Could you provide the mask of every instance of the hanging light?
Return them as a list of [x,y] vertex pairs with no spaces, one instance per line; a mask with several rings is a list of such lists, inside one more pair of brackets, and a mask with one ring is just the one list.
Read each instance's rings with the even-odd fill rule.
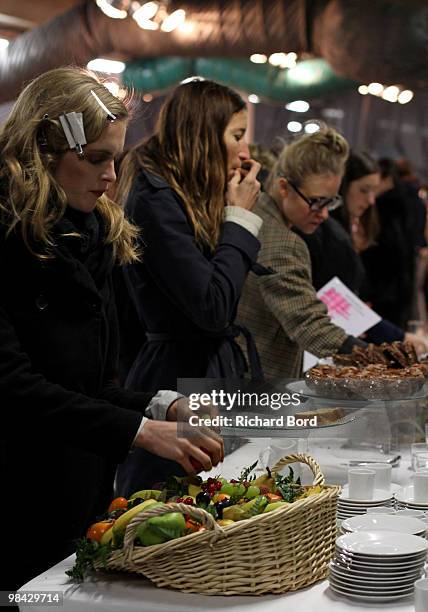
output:
[[285,105],[285,108],[290,111],[297,112],[306,112],[309,110],[310,106],[308,102],[303,100],[296,100]]
[[185,25],[186,12],[182,9],[177,9],[168,15],[168,8],[169,0],[160,0],[145,2],[139,2],[135,0],[95,0],[98,7],[109,17],[119,19],[125,19],[129,14],[142,29],[153,30],[160,29],[165,32],[170,32]]
[[119,95],[120,89],[120,84],[116,82],[104,82],[103,85],[116,97],[120,96]]
[[302,125],[300,122],[296,121],[291,121],[287,123],[287,129],[291,132],[292,132],[296,133],[301,131],[302,129]]
[[131,0],[96,0],[96,4],[102,11],[106,15],[111,18],[120,19],[124,19],[128,16],[128,12],[131,4]]
[[255,94],[249,94],[248,97],[249,102],[256,104],[260,102],[260,98]]
[[402,90],[398,97],[398,102],[401,104],[405,104],[409,102],[413,99],[414,95],[413,91],[409,90]]
[[255,53],[257,54],[252,54],[250,57],[250,61],[254,63],[263,64],[267,62],[267,56],[263,54],[259,54]]
[[185,22],[186,12],[182,9],[178,9],[166,17],[163,21],[161,26],[161,30],[165,32],[170,32],[177,28]]
[[96,72],[113,73],[118,74],[124,71],[126,66],[124,62],[119,61],[100,58],[97,58],[87,63],[87,68]]
[[132,15],[133,18],[142,29],[152,30],[156,30],[159,28],[159,24],[152,20],[158,12],[159,8],[159,2],[146,2],[135,10]]
[[282,52],[278,52],[270,55],[268,60],[271,65],[274,66],[279,67],[285,60],[286,62],[286,54]]
[[393,85],[391,86],[386,87],[382,93],[382,98],[390,102],[397,102],[400,91],[400,90],[397,86]]
[[373,82],[368,85],[368,93],[372,94],[373,95],[380,96],[384,90],[384,86],[382,84],[375,82]]
[[280,68],[293,68],[296,66],[297,60],[297,54],[293,52],[291,52],[286,54],[286,56],[283,60],[279,65]]
[[155,1],[147,2],[143,3],[140,7],[135,10],[132,17],[136,20],[140,19],[143,20],[149,20],[154,18],[159,9],[159,3]]
[[312,134],[320,130],[320,126],[318,123],[312,122],[307,122],[304,127],[304,131],[309,134]]

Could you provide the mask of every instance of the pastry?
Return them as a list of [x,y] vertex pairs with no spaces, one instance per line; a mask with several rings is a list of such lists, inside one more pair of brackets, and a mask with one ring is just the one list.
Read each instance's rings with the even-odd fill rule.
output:
[[295,414],[296,419],[302,419],[313,418],[315,415],[317,418],[317,426],[334,423],[341,419],[346,415],[343,409],[338,407],[333,408],[324,408],[314,411],[305,411],[299,412]]

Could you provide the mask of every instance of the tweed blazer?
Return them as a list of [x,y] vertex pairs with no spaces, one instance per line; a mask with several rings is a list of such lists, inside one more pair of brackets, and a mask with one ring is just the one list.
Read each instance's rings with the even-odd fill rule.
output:
[[325,357],[336,353],[348,337],[344,331],[332,323],[325,305],[317,298],[315,289],[312,284],[310,256],[307,246],[300,237],[288,228],[282,215],[271,198],[264,192],[252,210],[264,220],[259,239],[261,243],[258,262],[264,266],[273,269],[273,274],[258,276],[252,273],[248,276],[241,298],[238,311],[238,322],[248,327],[256,341],[264,373],[269,378],[295,378],[301,376],[303,351],[309,351],[318,357]]

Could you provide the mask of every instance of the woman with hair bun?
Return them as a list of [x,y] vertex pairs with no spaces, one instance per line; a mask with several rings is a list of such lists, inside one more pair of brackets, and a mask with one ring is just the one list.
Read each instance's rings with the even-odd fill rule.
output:
[[301,137],[284,148],[269,176],[265,193],[261,195],[254,210],[264,220],[260,238],[262,244],[258,262],[267,268],[271,268],[271,273],[260,276],[250,275],[244,288],[239,308],[238,320],[248,327],[254,336],[261,360],[264,373],[269,377],[293,378],[301,376],[303,351],[307,350],[318,357],[325,357],[338,352],[350,352],[354,344],[365,344],[357,339],[347,335],[342,329],[332,324],[325,306],[317,297],[312,283],[310,256],[305,243],[292,229],[297,229],[306,234],[311,234],[328,218],[329,212],[342,204],[338,193],[348,153],[348,146],[344,138],[332,128],[324,126],[315,133]]
[[113,96],[93,74],[79,68],[59,68],[39,76],[22,91],[0,133],[0,282],[0,394],[3,410],[0,457],[2,496],[0,515],[3,549],[7,559],[1,573],[2,590],[11,591],[74,551],[75,540],[84,535],[87,526],[105,511],[112,496],[115,465],[123,459],[131,447],[141,447],[179,463],[187,472],[193,472],[192,458],[209,469],[223,458],[223,443],[215,433],[201,429],[191,441],[177,438],[176,409],[175,392],[130,393],[117,385],[118,327],[112,284],[113,266],[138,261],[137,229],[124,218],[123,208],[108,198],[108,190],[115,180],[114,161],[123,149],[128,113],[125,103]]

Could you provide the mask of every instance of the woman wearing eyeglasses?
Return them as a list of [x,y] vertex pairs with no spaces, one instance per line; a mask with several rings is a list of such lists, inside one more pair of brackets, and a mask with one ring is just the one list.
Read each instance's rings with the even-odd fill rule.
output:
[[303,351],[307,350],[318,357],[326,357],[337,352],[350,353],[354,344],[364,344],[331,323],[326,307],[317,297],[312,283],[310,256],[305,243],[292,229],[297,229],[306,234],[312,234],[328,216],[330,211],[341,205],[341,199],[338,194],[348,153],[348,145],[342,136],[331,128],[322,127],[317,133],[304,136],[284,148],[269,176],[266,186],[266,192],[260,196],[254,210],[264,221],[260,236],[261,246],[258,262],[273,271],[262,276],[251,274],[247,279],[241,299],[238,316],[239,321],[248,327],[255,338],[265,375],[270,378],[278,377],[293,378],[301,374]]

